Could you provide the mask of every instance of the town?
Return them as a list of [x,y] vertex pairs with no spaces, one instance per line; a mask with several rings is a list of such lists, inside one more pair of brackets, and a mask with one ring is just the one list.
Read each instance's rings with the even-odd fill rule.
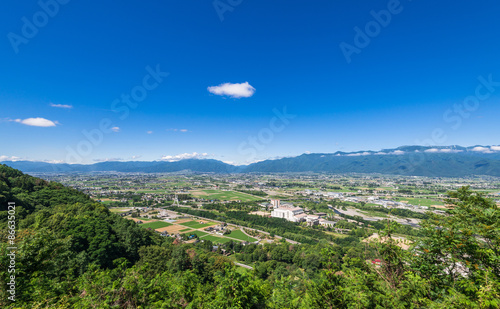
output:
[[177,243],[181,242],[192,243],[210,241],[214,249],[225,252],[224,244],[236,242],[242,245],[276,243],[286,241],[292,243],[314,243],[323,239],[331,243],[339,243],[352,236],[362,235],[362,240],[371,239],[378,234],[383,222],[393,221],[400,224],[399,238],[404,242],[411,236],[417,235],[421,220],[427,218],[427,213],[445,214],[447,209],[446,192],[468,185],[473,190],[480,192],[500,204],[500,180],[493,177],[447,178],[437,178],[355,174],[343,175],[313,174],[281,174],[255,175],[178,173],[164,174],[124,173],[90,173],[86,174],[40,174],[42,178],[57,181],[82,191],[101,203],[111,211],[165,237],[171,238]]

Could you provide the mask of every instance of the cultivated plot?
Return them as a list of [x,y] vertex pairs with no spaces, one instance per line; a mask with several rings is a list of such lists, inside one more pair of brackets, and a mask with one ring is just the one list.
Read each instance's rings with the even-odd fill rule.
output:
[[234,230],[229,234],[228,233],[227,237],[238,239],[243,241],[254,242],[258,240],[254,238],[247,235],[240,230]]
[[156,222],[147,223],[139,225],[144,228],[158,229],[171,226],[173,224],[161,221],[154,221]]
[[[181,225],[192,228],[197,229],[206,227],[217,224],[213,222],[201,221],[187,221],[189,222],[180,223]],[[199,223],[202,222],[204,223]]]
[[235,201],[239,200],[243,202],[246,202],[262,200],[262,198],[245,193],[232,191],[228,191],[214,190],[206,189],[208,190],[197,190],[191,192],[193,195],[207,199],[221,200],[230,201]]

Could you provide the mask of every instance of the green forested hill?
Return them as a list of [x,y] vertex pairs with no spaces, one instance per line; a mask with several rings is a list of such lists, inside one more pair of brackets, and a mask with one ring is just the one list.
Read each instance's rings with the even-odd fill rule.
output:
[[[0,164],[0,223],[3,242],[0,246],[0,308],[498,308],[500,303],[500,211],[496,205],[464,188],[451,194],[456,207],[446,216],[431,215],[423,224],[423,237],[416,239],[413,247],[408,252],[401,249],[389,238],[388,242],[370,245],[359,241],[368,232],[363,228],[352,227],[355,232],[337,245],[325,241],[304,245],[277,244],[244,246],[233,242],[225,248],[234,252],[236,257],[254,266],[254,270],[248,271],[236,267],[229,259],[211,251],[213,245],[209,242],[194,244],[173,244],[130,221],[110,213],[107,209],[75,190],[29,176]],[[9,221],[16,222],[16,240],[12,245],[7,242]],[[16,246],[15,273],[9,272],[11,246]],[[15,275],[15,302],[9,300],[8,284]],[[15,220],[9,217],[7,202],[16,202]],[[375,257],[382,261],[379,267],[370,263]],[[391,235],[394,226],[389,225],[385,232],[387,236]]]

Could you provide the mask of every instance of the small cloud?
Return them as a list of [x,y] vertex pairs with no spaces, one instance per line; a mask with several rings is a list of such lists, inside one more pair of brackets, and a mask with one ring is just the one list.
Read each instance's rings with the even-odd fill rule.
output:
[[64,160],[43,160],[42,162],[53,164],[60,164],[65,163]]
[[103,159],[93,159],[94,162],[112,162],[121,161],[124,159],[122,158],[105,158]]
[[38,117],[36,118],[19,119],[11,120],[12,121],[26,125],[30,126],[45,127],[55,127],[57,123],[59,122],[55,121],[56,122],[43,118]]
[[454,149],[447,148],[439,150],[444,153],[459,153],[464,151],[459,149]]
[[120,128],[118,127],[112,127],[111,129],[112,131],[117,133],[120,132]]
[[256,89],[247,82],[243,83],[226,83],[216,86],[211,86],[206,89],[211,93],[217,95],[228,96],[232,98],[238,98],[247,97],[245,98],[251,97],[255,93]]
[[130,158],[134,160],[137,159],[138,159],[142,157],[142,155],[135,155]]
[[0,161],[19,161],[21,158],[14,156],[9,156],[1,155],[0,157]]
[[489,149],[491,148],[478,146],[473,148],[472,147],[471,151],[478,152],[486,153],[490,153],[493,152]]
[[458,149],[444,148],[439,149],[437,148],[429,148],[431,149],[427,149],[423,152],[430,153],[458,153],[463,151]]
[[388,154],[400,155],[405,154],[405,152],[400,150],[396,150],[390,153]]
[[185,133],[190,131],[187,129],[183,129],[171,128],[166,130],[167,131],[180,132]]
[[152,131],[147,131],[146,133],[148,134],[152,134],[154,132]]
[[439,152],[439,149],[435,148],[430,148],[432,149],[427,149],[423,152],[431,153],[435,153]]
[[311,154],[311,151],[305,151],[305,154]]
[[194,152],[192,153],[188,153],[180,154],[172,156],[163,156],[161,159],[161,160],[171,162],[177,161],[185,159],[199,159],[208,156],[208,154],[206,153],[200,153]]
[[354,153],[346,154],[346,156],[365,156],[373,154],[369,152],[363,152],[361,153]]
[[493,151],[500,151],[500,146],[492,146],[489,148]]
[[57,104],[51,103],[49,104],[51,107],[62,108],[67,109],[71,109],[74,107],[71,105],[61,104]]

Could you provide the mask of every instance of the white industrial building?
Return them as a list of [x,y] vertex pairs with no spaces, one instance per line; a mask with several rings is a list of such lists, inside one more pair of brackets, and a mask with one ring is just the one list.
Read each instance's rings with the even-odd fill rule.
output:
[[280,207],[280,200],[278,199],[271,199],[271,206],[275,209]]
[[303,216],[305,216],[303,209],[299,207],[288,206],[281,205],[279,200],[272,200],[271,202],[273,205],[274,209],[271,213],[271,217],[282,218],[286,219],[286,220],[294,222],[298,222],[304,220]]

